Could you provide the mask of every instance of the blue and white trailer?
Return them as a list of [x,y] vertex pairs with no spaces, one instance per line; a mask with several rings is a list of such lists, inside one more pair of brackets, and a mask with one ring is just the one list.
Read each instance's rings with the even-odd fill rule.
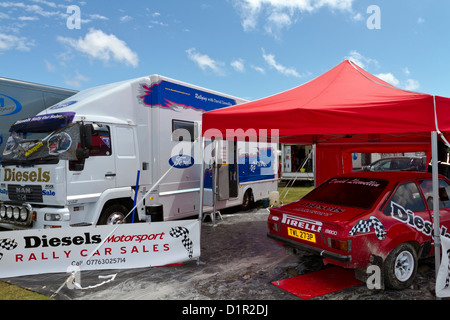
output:
[[[202,113],[240,103],[244,100],[157,75],[153,75],[84,90],[52,106],[32,117],[16,121],[11,127],[0,170],[0,226],[12,229],[45,228],[121,223],[136,203],[135,213],[129,215],[129,222],[156,220],[173,220],[200,214],[201,181],[204,180],[204,205],[213,206],[217,209],[245,204],[244,200],[267,198],[270,192],[277,189],[277,174],[275,162],[269,159],[275,154],[276,146],[269,145],[252,149],[240,142],[225,142],[218,152],[205,153],[200,142]],[[212,186],[208,176],[208,167],[212,157],[223,156],[215,183],[218,192],[216,198],[208,187]],[[202,154],[205,159],[205,176],[202,172]]]

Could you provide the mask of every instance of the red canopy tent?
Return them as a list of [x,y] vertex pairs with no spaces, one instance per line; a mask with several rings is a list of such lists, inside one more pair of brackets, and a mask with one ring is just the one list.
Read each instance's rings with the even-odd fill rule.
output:
[[[450,99],[400,89],[374,76],[357,66],[349,60],[346,60],[322,75],[307,83],[287,91],[265,98],[239,105],[208,112],[203,115],[203,133],[207,136],[211,134],[211,129],[219,130],[224,137],[229,129],[243,129],[244,132],[250,129],[275,129],[279,130],[280,142],[292,141],[305,142],[317,142],[317,136],[359,134],[410,134],[414,133],[436,131],[436,125],[443,131],[450,128],[450,113],[445,111],[450,107]],[[437,124],[434,119],[439,119]]]
[[312,144],[316,146],[316,184],[335,174],[351,171],[349,152],[388,152],[425,151],[432,154],[433,162],[433,199],[434,230],[436,249],[436,273],[439,265],[439,209],[437,164],[438,146],[437,137],[440,133],[445,141],[444,133],[450,132],[450,98],[402,90],[372,75],[347,59],[329,71],[309,82],[287,91],[255,101],[209,112],[203,114],[202,131],[204,137],[213,137],[227,139],[236,139],[251,138],[257,136],[265,141],[270,139],[284,143]]
[[217,137],[228,139],[258,136],[263,139],[276,139],[282,143],[314,144],[316,148],[316,183],[321,183],[331,175],[351,171],[351,159],[347,154],[351,152],[395,152],[424,151],[431,155],[431,141],[430,135],[432,131],[448,131],[450,127],[450,99],[426,94],[402,90],[372,75],[347,59],[329,71],[307,83],[287,91],[265,98],[243,104],[208,112],[203,115],[203,136],[208,137]]

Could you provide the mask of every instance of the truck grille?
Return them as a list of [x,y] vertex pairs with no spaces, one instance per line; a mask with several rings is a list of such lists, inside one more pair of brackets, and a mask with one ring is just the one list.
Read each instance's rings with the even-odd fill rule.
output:
[[23,186],[19,185],[11,185],[11,183],[8,187],[8,195],[10,200],[14,201],[25,202],[29,202],[42,203],[43,201],[42,190],[42,186],[36,185],[28,185]]

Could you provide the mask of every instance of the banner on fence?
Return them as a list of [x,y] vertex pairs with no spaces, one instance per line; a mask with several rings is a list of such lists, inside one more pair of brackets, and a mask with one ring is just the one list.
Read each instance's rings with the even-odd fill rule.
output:
[[34,274],[66,272],[68,268],[79,267],[83,270],[120,269],[160,266],[196,259],[200,256],[200,222],[196,220],[175,221],[129,224],[110,226],[75,227],[60,229],[50,229],[11,231],[0,232],[0,278],[6,278]]

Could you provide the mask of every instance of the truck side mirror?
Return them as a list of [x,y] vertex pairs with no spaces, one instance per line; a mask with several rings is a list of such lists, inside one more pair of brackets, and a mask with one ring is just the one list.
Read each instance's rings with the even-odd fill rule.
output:
[[87,148],[77,148],[76,150],[76,154],[75,154],[77,159],[79,160],[83,160],[84,159],[89,158],[89,149]]
[[93,126],[90,124],[85,124],[83,123],[80,127],[80,136],[81,144],[82,148],[87,148],[91,147],[92,143],[92,138]]
[[82,123],[80,127],[80,140],[81,148],[76,149],[76,158],[80,160],[85,159],[89,157],[89,149],[92,145],[92,136],[93,128],[91,124],[86,124]]

